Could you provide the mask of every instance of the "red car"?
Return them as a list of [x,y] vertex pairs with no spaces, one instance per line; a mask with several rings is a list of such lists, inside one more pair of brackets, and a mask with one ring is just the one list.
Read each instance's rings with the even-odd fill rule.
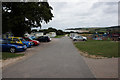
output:
[[23,37],[26,41],[33,42],[33,45],[39,45],[41,43],[39,41],[31,39],[30,37]]

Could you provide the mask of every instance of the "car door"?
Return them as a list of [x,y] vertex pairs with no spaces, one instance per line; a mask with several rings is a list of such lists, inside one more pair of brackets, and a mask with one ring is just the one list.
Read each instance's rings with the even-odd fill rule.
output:
[[79,36],[74,37],[77,39],[75,40],[79,40]]
[[79,36],[79,40],[81,41],[82,40],[82,36]]
[[3,40],[2,43],[2,51],[8,51],[9,50],[9,46],[7,40]]
[[19,39],[15,38],[13,38],[13,42],[15,42],[19,44],[23,44],[22,43]]
[[0,53],[2,50],[2,39],[0,39]]

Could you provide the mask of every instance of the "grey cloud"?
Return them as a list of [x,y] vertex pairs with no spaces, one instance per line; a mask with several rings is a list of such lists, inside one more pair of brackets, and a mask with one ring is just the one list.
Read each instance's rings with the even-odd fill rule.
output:
[[91,8],[91,10],[97,9],[102,12],[108,14],[114,14],[118,13],[118,3],[116,2],[97,2],[96,4],[95,2]]
[[47,24],[43,24],[44,29],[45,28],[52,27],[59,29],[63,29],[71,27],[79,27],[83,26],[81,27],[100,26],[108,26],[115,25],[119,24],[116,22],[118,22],[117,17],[118,19],[117,13],[118,15],[117,10],[117,4],[115,3],[102,2],[90,3],[84,2],[86,3],[79,2],[77,3],[73,2],[75,3],[69,2],[52,2],[50,3],[53,8],[53,12],[54,16],[53,20]]

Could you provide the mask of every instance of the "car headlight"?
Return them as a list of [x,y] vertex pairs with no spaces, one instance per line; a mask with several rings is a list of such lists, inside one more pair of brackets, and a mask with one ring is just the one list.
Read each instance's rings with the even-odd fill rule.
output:
[[21,46],[17,46],[17,48],[24,48]]
[[39,43],[39,41],[36,42]]

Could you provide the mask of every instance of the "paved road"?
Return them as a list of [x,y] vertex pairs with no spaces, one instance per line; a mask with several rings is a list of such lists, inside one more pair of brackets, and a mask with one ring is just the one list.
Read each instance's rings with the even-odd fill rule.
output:
[[83,59],[80,55],[79,53],[72,43],[72,42],[68,37],[64,37],[59,39],[54,39],[52,42],[44,44],[41,44],[39,52],[37,52],[33,55],[30,57],[15,64],[8,67],[3,70],[3,78],[92,78],[94,77],[90,70],[89,69],[87,65]]

